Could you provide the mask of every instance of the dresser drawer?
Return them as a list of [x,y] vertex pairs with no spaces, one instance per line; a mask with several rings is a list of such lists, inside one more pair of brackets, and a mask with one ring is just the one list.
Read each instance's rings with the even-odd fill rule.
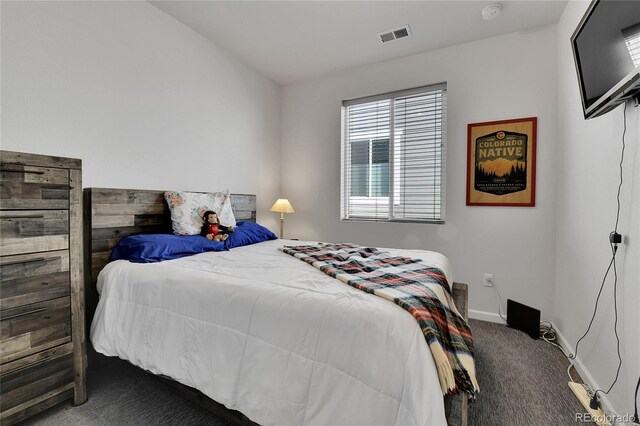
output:
[[83,270],[82,263],[82,216],[83,212],[82,173],[82,161],[77,159],[0,150],[0,424],[10,426],[70,398],[77,405],[86,402],[86,365]]
[[70,297],[62,297],[57,299],[6,309],[0,311],[0,363],[10,362],[17,359],[70,341],[71,325]]
[[[0,376],[2,384],[0,392],[0,419],[2,423],[7,422],[12,423],[11,419],[19,420],[16,416],[21,414],[27,408],[73,388],[74,376],[72,345],[68,344],[43,353],[35,355],[22,364],[10,370],[4,370]],[[68,392],[65,396],[70,396]]]
[[0,310],[7,309],[66,296],[70,294],[69,250],[61,250],[21,255],[0,257]]
[[29,166],[20,164],[0,163],[0,209],[69,209],[69,169],[64,169]]
[[0,229],[2,236],[0,240],[0,255],[5,256],[27,253],[67,249],[69,245],[69,210],[47,210],[13,211],[0,211]]

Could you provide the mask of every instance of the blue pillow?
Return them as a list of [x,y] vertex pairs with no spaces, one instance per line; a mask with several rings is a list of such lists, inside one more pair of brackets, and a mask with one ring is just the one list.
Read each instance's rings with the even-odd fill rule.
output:
[[225,247],[229,249],[261,242],[269,240],[273,240],[278,239],[276,235],[268,229],[256,223],[244,221],[246,222],[239,222],[232,232],[227,235],[229,235],[225,243]]
[[211,241],[206,238],[199,235],[183,236],[179,236],[171,234],[140,234],[125,237],[121,240],[114,249],[111,256],[111,260],[115,260],[122,259],[138,263],[150,263],[173,259],[209,251],[225,251],[224,242]]

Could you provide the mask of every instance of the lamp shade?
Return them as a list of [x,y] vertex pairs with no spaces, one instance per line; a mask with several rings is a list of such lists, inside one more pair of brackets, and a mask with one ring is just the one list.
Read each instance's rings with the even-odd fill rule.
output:
[[286,213],[295,213],[294,209],[288,200],[289,199],[278,199],[271,208],[270,210],[271,212]]

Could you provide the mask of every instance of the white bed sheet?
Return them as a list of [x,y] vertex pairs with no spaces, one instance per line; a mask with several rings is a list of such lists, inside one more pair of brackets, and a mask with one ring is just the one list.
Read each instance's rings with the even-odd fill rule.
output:
[[[288,425],[365,425],[445,425],[446,421],[436,368],[420,328],[412,316],[394,303],[356,289],[326,275],[315,268],[278,250],[283,245],[308,244],[300,241],[276,240],[222,252],[207,253],[155,264],[135,264],[124,261],[110,262],[98,276],[99,303],[90,329],[93,347],[102,354],[119,357],[156,374],[162,374],[200,391],[229,408],[238,410],[257,423]],[[446,257],[436,252],[388,249],[391,254],[419,258],[443,270],[452,284],[451,267]]]

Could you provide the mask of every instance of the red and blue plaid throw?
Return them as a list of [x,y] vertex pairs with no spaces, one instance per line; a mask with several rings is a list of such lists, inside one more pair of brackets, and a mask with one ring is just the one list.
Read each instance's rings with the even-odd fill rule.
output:
[[453,302],[449,285],[443,272],[437,268],[430,267],[418,260],[404,257],[393,257],[375,248],[368,248],[350,244],[319,244],[308,246],[285,246],[282,251],[312,265],[328,275],[359,289],[394,302],[412,314],[419,324],[435,361],[443,394],[465,392],[474,398],[479,390],[475,373],[472,336],[469,326],[457,310]]

